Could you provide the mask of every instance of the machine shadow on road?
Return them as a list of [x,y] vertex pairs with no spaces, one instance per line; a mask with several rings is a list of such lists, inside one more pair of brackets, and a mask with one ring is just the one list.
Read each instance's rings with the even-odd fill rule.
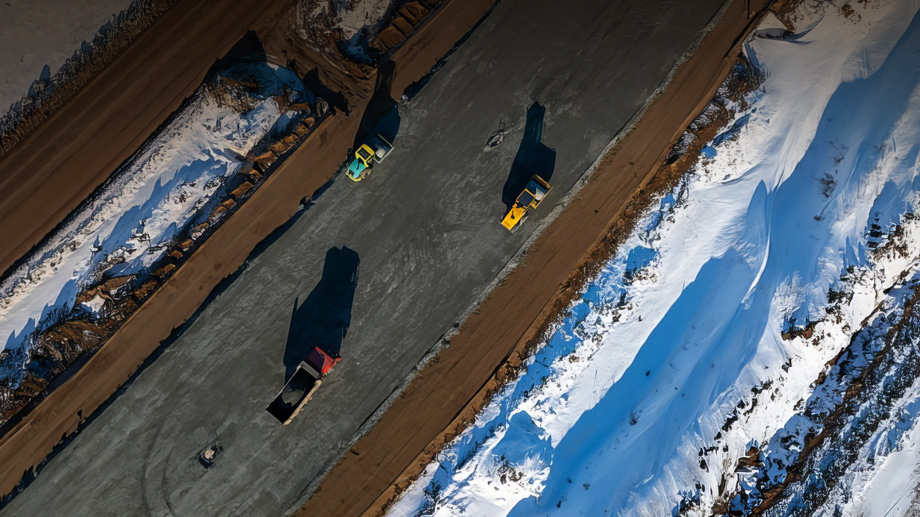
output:
[[398,133],[401,120],[398,109],[398,103],[392,98],[392,86],[396,71],[396,62],[389,61],[383,64],[378,71],[374,93],[362,117],[359,129],[352,148],[356,149],[370,137],[376,134],[381,136],[390,142],[394,141]]
[[546,108],[535,101],[527,110],[523,138],[502,191],[502,201],[506,206],[506,210],[510,210],[516,199],[528,182],[534,175],[538,175],[550,183],[555,167],[556,157],[556,151],[542,143],[542,137]]
[[332,357],[340,356],[341,346],[350,324],[353,301],[357,283],[360,259],[357,252],[346,247],[338,248],[332,247],[327,252],[322,277],[313,290],[299,306],[295,299],[283,361],[285,368],[285,381],[293,374],[299,364],[314,347],[318,347]]

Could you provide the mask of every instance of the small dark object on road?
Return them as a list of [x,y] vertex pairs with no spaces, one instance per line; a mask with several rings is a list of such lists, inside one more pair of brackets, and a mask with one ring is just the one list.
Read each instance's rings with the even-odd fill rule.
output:
[[484,146],[484,151],[490,151],[503,143],[503,139],[506,134],[510,133],[514,129],[506,129],[505,124],[503,119],[500,119],[499,128],[494,132],[490,136]]
[[222,452],[223,448],[219,443],[215,443],[202,450],[198,455],[198,460],[207,470],[215,466],[215,458]]

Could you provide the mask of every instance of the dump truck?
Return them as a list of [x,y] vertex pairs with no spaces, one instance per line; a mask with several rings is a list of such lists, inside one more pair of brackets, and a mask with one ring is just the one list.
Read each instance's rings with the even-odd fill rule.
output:
[[353,181],[358,182],[365,178],[371,171],[374,165],[383,162],[386,157],[391,153],[394,147],[389,141],[380,134],[377,134],[370,138],[355,151],[354,158],[349,165],[346,172],[347,176]]
[[545,197],[548,195],[552,188],[547,181],[538,175],[534,175],[528,182],[523,190],[517,197],[510,209],[501,222],[504,227],[511,231],[515,230],[527,216],[529,210],[537,208]]
[[291,377],[271,404],[267,407],[267,411],[280,421],[283,425],[287,425],[298,415],[320,386],[323,379],[339,361],[340,357],[332,357],[318,347],[314,347],[308,354],[306,359],[300,363]]

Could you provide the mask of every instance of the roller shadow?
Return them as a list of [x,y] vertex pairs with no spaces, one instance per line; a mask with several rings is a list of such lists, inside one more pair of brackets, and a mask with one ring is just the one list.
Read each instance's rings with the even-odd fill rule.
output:
[[506,206],[506,210],[510,210],[517,197],[521,193],[528,182],[536,173],[549,183],[554,172],[556,157],[556,151],[542,143],[542,135],[546,111],[545,107],[534,101],[527,111],[523,138],[502,191],[502,201]]
[[359,255],[353,250],[346,247],[338,248],[333,247],[327,251],[321,279],[301,305],[295,299],[283,361],[285,368],[285,381],[293,374],[299,364],[314,347],[318,347],[332,357],[340,356],[341,346],[350,324],[353,301],[358,279]]
[[354,143],[353,148],[357,149],[361,144],[365,143],[369,136],[379,134],[391,142],[395,141],[400,125],[401,119],[398,109],[398,104],[392,97],[392,86],[396,71],[396,63],[388,60],[378,71],[374,93],[365,110]]

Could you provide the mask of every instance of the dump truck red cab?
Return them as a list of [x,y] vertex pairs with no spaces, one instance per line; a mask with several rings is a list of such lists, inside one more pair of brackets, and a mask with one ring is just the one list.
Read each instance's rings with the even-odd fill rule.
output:
[[339,356],[333,357],[318,347],[314,347],[308,354],[305,360],[301,361],[294,373],[266,410],[285,425],[289,424],[301,411],[322,383],[323,378],[341,360]]
[[314,347],[307,356],[306,361],[312,367],[321,375],[325,375],[340,361],[341,357],[332,357],[318,347]]

